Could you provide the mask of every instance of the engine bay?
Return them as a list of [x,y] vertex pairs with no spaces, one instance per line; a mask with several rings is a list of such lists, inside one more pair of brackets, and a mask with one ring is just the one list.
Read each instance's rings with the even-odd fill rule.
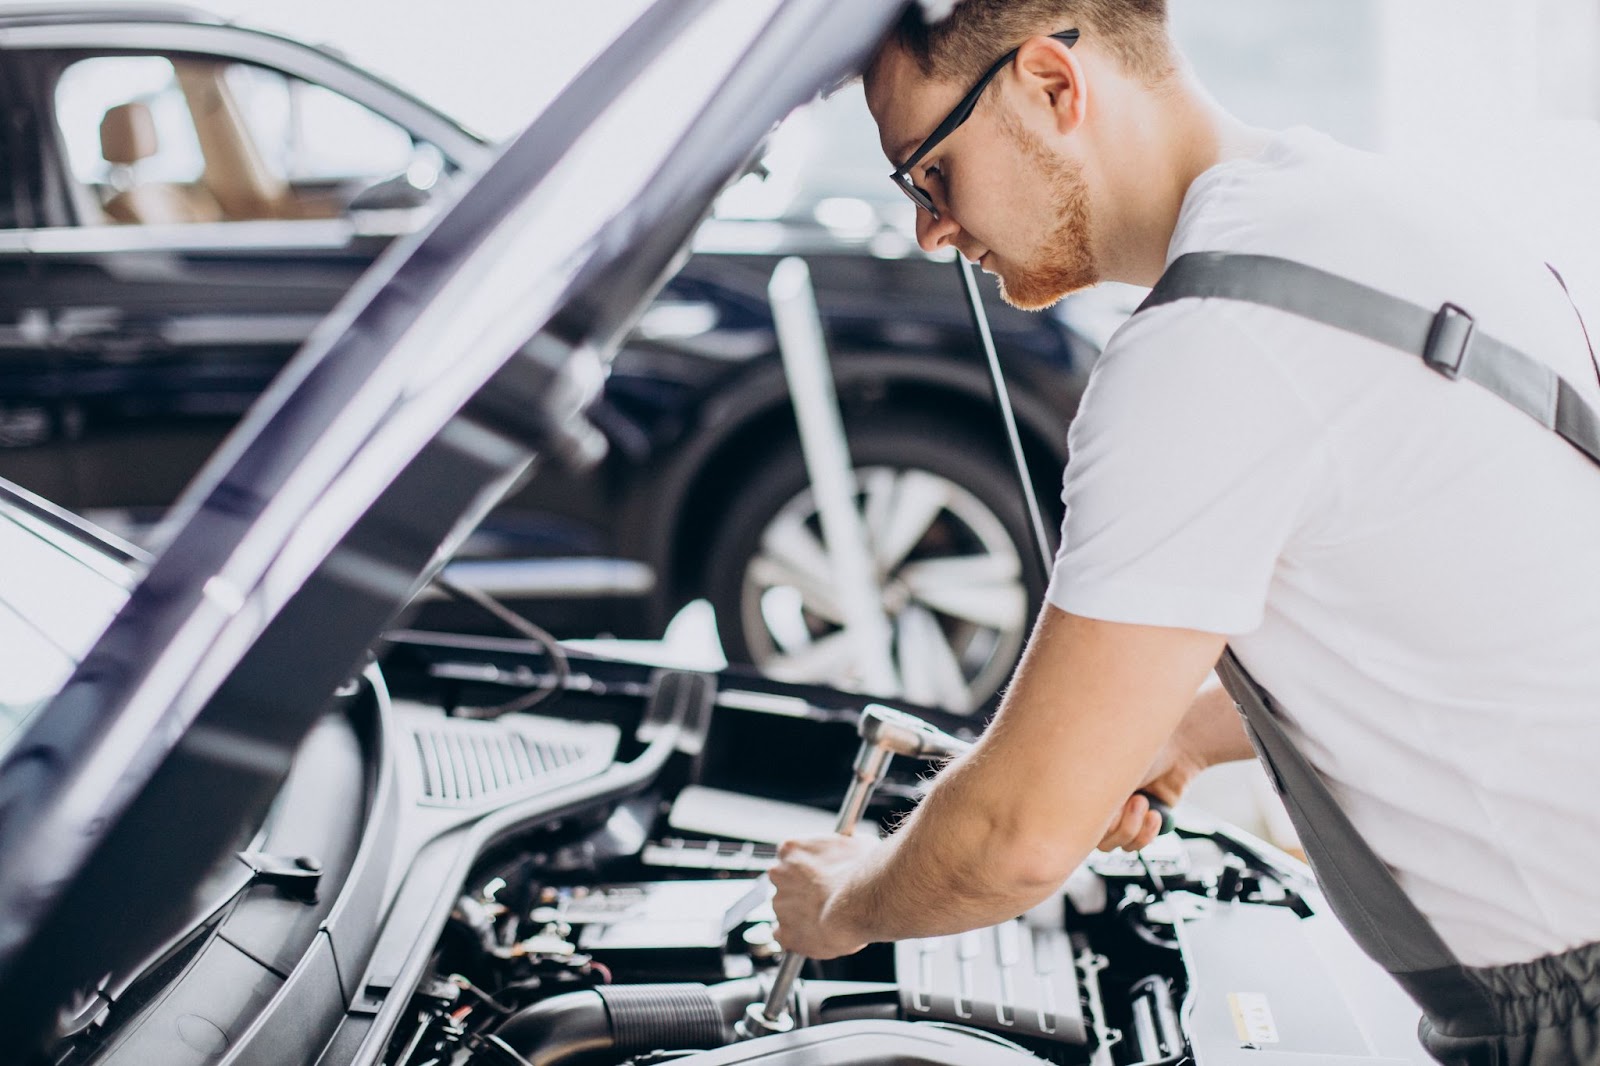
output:
[[[1237,833],[1186,824],[1138,854],[1095,854],[1049,901],[1004,924],[955,936],[874,945],[847,959],[807,963],[788,1003],[794,1027],[771,1035],[750,1032],[741,1020],[767,996],[781,960],[764,872],[784,837],[828,830],[847,781],[858,713],[814,707],[808,715],[774,694],[719,691],[711,675],[656,674],[636,732],[647,737],[663,703],[705,718],[705,729],[645,791],[509,834],[481,855],[464,882],[383,1060],[389,1066],[619,1064],[1044,1062],[1151,1066],[1194,1058],[1202,1042],[1216,1054],[1205,1061],[1271,1061],[1275,1053],[1337,1049],[1344,1026],[1357,1036],[1345,1053],[1367,1047],[1337,981],[1311,947],[1292,943],[1324,908],[1304,867]],[[482,769],[423,751],[418,765],[486,787],[516,769],[507,747],[550,754],[565,749],[566,767],[628,747],[628,726],[575,725],[570,696],[560,720],[527,713],[477,721],[469,704],[448,717],[420,704],[400,709],[412,736],[432,736],[445,723],[465,736],[458,751],[483,755]],[[917,802],[926,765],[904,759],[891,768],[864,814],[864,828],[891,826]],[[462,682],[456,700],[491,678],[432,661],[428,675]],[[1304,952],[1290,988],[1279,967],[1285,944]],[[1206,925],[1227,926],[1227,936],[1205,936]]]
[[[781,951],[774,939],[767,884],[753,869],[776,858],[771,844],[670,836],[670,804],[639,851],[552,873],[551,855],[596,856],[646,812],[621,806],[597,829],[565,839],[531,842],[524,854],[480,866],[457,902],[417,1005],[418,1026],[396,1037],[411,1050],[392,1059],[396,1066],[449,1061],[458,1049],[472,1062],[534,1063],[695,1061],[684,1053],[733,1045],[745,1005],[762,1000]],[[853,958],[811,964],[794,1002],[801,1029],[850,1021],[928,1022],[982,1044],[1058,1063],[1151,1063],[1178,1060],[1186,1049],[1179,1009],[1189,987],[1176,927],[1220,904],[1310,912],[1303,898],[1271,872],[1208,836],[1183,834],[1167,837],[1140,856],[1098,855],[1049,903],[1003,925],[954,936],[873,946]],[[848,1054],[822,1061],[877,1061]]]

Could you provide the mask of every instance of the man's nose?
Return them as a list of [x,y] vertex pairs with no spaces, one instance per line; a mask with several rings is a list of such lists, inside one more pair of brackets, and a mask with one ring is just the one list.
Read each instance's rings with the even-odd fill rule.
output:
[[917,209],[917,238],[919,246],[926,252],[935,252],[946,246],[954,245],[956,235],[960,232],[960,227],[951,217],[948,212],[943,212],[936,218],[927,210]]

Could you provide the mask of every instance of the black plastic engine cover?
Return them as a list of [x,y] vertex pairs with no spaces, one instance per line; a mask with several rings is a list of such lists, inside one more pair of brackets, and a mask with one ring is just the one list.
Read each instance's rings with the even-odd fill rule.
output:
[[1018,919],[992,927],[953,936],[898,942],[894,948],[903,1015],[909,1019],[941,1020],[984,1029],[1011,1037],[1039,1039],[1081,1045],[1088,1041],[1070,940],[1063,930],[1031,927]]

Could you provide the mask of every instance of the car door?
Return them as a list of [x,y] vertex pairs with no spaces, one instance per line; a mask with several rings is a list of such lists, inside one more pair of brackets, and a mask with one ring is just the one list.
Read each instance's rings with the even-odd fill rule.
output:
[[[260,35],[228,27],[140,27],[143,38],[114,26],[77,44],[17,51],[39,122],[41,186],[49,191],[37,225],[16,232],[29,264],[20,305],[34,310],[29,325],[51,370],[55,409],[43,451],[66,481],[47,487],[71,507],[133,535],[164,510],[315,326],[396,236],[419,228],[435,211],[461,162],[415,130],[277,60],[302,58],[284,42],[283,55],[262,54]],[[34,488],[40,481],[0,452],[0,474]],[[188,48],[194,30],[210,33],[205,52]],[[151,35],[165,28],[175,39],[165,43]]]

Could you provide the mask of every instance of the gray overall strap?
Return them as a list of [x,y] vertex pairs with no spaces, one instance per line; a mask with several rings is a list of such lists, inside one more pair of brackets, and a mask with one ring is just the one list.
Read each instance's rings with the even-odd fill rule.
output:
[[[1294,261],[1264,256],[1205,252],[1182,255],[1169,267],[1138,311],[1187,298],[1222,298],[1267,306],[1349,332],[1417,356],[1445,377],[1470,379],[1519,408],[1600,465],[1600,420],[1573,387],[1543,363],[1476,329],[1469,313],[1451,303],[1432,311],[1372,288]],[[1285,733],[1270,695],[1246,671],[1229,648],[1215,670],[1243,716],[1248,733],[1290,815],[1330,905],[1357,943],[1401,983],[1431,1018],[1487,1023],[1497,1014],[1486,988],[1471,976],[1400,887],[1392,872],[1354,827],[1320,775]]]
[[1267,256],[1209,252],[1186,253],[1173,262],[1135,313],[1186,298],[1223,298],[1271,307],[1349,332],[1421,357],[1427,365],[1449,378],[1466,378],[1496,394],[1566,440],[1595,463],[1600,465],[1600,419],[1573,386],[1547,365],[1475,328],[1471,315],[1449,302],[1435,312],[1378,290],[1294,261]]
[[1329,905],[1351,936],[1373,960],[1390,972],[1432,1018],[1494,1018],[1495,1011],[1483,988],[1471,979],[1428,921],[1405,894],[1391,872],[1354,827],[1319,774],[1290,739],[1279,722],[1271,697],[1246,671],[1229,648],[1216,665],[1216,673],[1242,714],[1249,736],[1291,818]]

